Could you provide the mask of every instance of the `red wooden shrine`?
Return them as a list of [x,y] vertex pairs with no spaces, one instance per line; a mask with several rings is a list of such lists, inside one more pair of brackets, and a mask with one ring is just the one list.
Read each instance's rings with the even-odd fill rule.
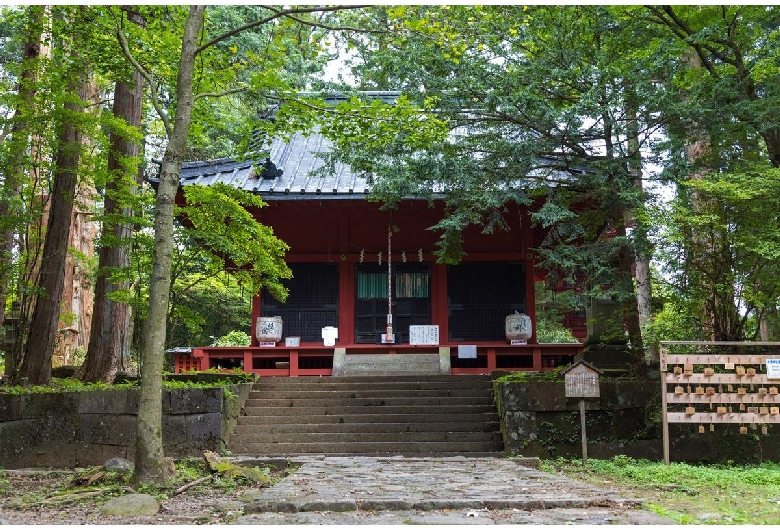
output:
[[[583,349],[581,344],[537,344],[535,334],[524,344],[510,344],[504,333],[505,317],[518,311],[529,315],[535,327],[534,282],[545,278],[535,267],[531,250],[544,236],[533,231],[525,207],[508,203],[503,217],[510,230],[487,234],[472,226],[461,234],[466,255],[458,265],[437,264],[434,252],[439,233],[428,229],[444,216],[442,201],[405,200],[392,210],[382,210],[379,203],[367,201],[369,183],[342,167],[330,176],[313,176],[312,169],[320,163],[313,154],[328,148],[320,136],[298,136],[287,142],[272,143],[265,163],[239,162],[227,160],[184,164],[181,185],[226,183],[260,195],[268,206],[252,212],[261,223],[272,227],[276,235],[290,246],[286,259],[295,277],[287,283],[291,295],[283,305],[264,294],[253,299],[252,322],[260,317],[281,316],[284,336],[281,341],[261,345],[254,333],[251,347],[197,347],[175,351],[176,371],[238,368],[265,376],[331,376],[334,348],[344,348],[347,353],[440,353],[440,348],[450,348],[451,374],[482,374],[497,370],[542,370],[568,364]],[[438,326],[439,345],[410,344],[409,330],[411,325]],[[388,289],[392,298],[394,342],[382,342],[388,314]],[[326,326],[339,329],[335,346],[326,346],[321,333]],[[459,358],[459,347],[463,345],[476,346],[476,357]],[[388,281],[388,257],[392,267]]]

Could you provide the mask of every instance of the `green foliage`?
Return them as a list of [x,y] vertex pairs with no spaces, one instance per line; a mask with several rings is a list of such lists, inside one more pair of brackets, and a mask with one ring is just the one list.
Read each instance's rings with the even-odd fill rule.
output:
[[[590,273],[594,283],[615,285],[614,262],[618,252],[635,244],[631,239],[604,239],[605,228],[622,223],[623,210],[642,206],[643,198],[626,169],[633,154],[628,147],[623,118],[626,94],[649,95],[655,88],[636,74],[649,59],[632,55],[632,36],[642,32],[637,20],[602,6],[406,6],[368,9],[354,15],[364,27],[395,27],[395,34],[362,35],[346,41],[357,51],[353,69],[361,75],[362,88],[393,88],[405,90],[411,100],[448,126],[448,137],[432,135],[426,145],[405,144],[405,139],[386,135],[382,145],[338,144],[341,159],[377,176],[373,196],[391,205],[407,195],[430,197],[433,191],[445,193],[446,217],[430,229],[440,234],[437,255],[440,262],[455,263],[463,257],[461,232],[473,224],[487,232],[509,229],[503,217],[507,208],[530,206],[534,223],[547,230],[548,237],[537,252],[543,268]],[[656,119],[642,110],[639,122]],[[586,166],[591,172],[572,171]]]
[[569,290],[557,293],[547,288],[544,282],[535,282],[536,315],[536,337],[538,343],[575,343],[579,342],[572,334],[571,330],[563,326],[563,318],[565,313],[576,311],[585,311],[582,302],[582,297]]
[[[172,287],[168,332],[169,345],[211,345],[215,337],[219,337],[234,329],[251,329],[251,296],[243,287],[232,281],[230,275],[221,270],[218,263],[212,263],[196,258],[197,248],[194,244],[180,250],[175,264],[176,278]],[[213,310],[217,307],[221,308],[217,313]]]
[[14,395],[48,393],[75,392],[82,392],[99,390],[120,389],[126,389],[138,386],[136,382],[128,382],[111,385],[99,382],[95,383],[85,383],[77,379],[69,378],[52,378],[51,384],[47,385],[35,385],[31,386],[17,385],[12,386],[8,385],[0,385],[0,392]]
[[564,377],[561,372],[567,367],[559,366],[552,370],[540,372],[528,372],[524,371],[512,372],[502,375],[495,380],[498,382],[516,383],[535,382],[555,382],[560,383],[564,381]]
[[[766,223],[766,212],[775,211],[780,205],[780,169],[755,166],[750,171],[713,173],[702,178],[687,182],[679,197],[663,212],[665,219],[659,241],[659,255],[666,261],[665,276],[674,283],[667,292],[675,295],[665,313],[660,315],[662,319],[673,323],[675,315],[689,319],[700,313],[702,307],[710,314],[718,314],[718,307],[731,308],[730,328],[732,340],[757,338],[757,328],[749,325],[750,319],[765,319],[776,311],[776,302],[780,292],[778,261],[780,254],[780,231],[775,223]],[[723,328],[713,329],[713,322],[701,320],[701,333],[691,338],[707,338]],[[773,336],[780,336],[780,329],[772,329]],[[702,246],[718,251],[707,252]]]
[[241,331],[233,330],[216,339],[213,345],[216,346],[251,346],[251,337],[248,333]]
[[[168,345],[206,345],[214,343],[214,339],[236,329],[251,329],[251,297],[263,288],[283,300],[288,292],[280,281],[292,275],[284,260],[287,245],[274,236],[272,229],[258,223],[250,213],[264,205],[259,197],[227,186],[200,187],[186,186],[187,205],[180,210],[188,225],[177,230],[173,268],[169,315]],[[216,307],[222,308],[217,314],[212,309]]]
[[[16,385],[0,385],[0,394],[23,395],[29,394],[100,391],[105,390],[124,390],[138,387],[138,381],[130,381],[112,384],[98,383],[86,383],[74,378],[53,378],[51,385],[36,385],[32,386]],[[238,370],[233,370],[229,379],[207,379],[201,380],[169,378],[163,378],[163,388],[169,389],[226,387],[228,385],[251,382],[255,381],[255,375]],[[224,374],[223,371],[213,370],[214,373]]]
[[[588,459],[586,466],[579,460],[556,459],[543,461],[542,469],[549,472],[563,473],[570,477],[619,490],[645,499],[649,508],[682,524],[778,524],[780,520],[774,500],[780,495],[780,466],[774,462],[745,466],[721,465],[694,465],[682,463],[672,463],[668,466],[661,463],[635,459],[620,455],[608,460]],[[707,519],[700,518],[707,513]]]
[[189,232],[193,238],[197,239],[210,254],[209,258],[219,261],[252,295],[266,288],[273,296],[281,301],[286,300],[287,290],[280,281],[293,275],[283,259],[289,246],[274,236],[272,228],[262,225],[255,220],[251,211],[266,205],[259,197],[226,185],[209,186],[185,186],[184,191],[187,204],[179,210],[195,228]]

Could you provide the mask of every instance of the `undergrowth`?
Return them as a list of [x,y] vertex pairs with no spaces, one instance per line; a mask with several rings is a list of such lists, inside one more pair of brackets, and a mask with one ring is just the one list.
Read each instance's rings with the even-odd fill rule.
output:
[[46,506],[81,505],[87,503],[102,503],[113,497],[133,492],[150,494],[163,501],[176,494],[179,489],[206,477],[210,479],[187,488],[188,494],[207,494],[211,492],[230,493],[238,489],[248,487],[265,487],[276,482],[293,471],[294,467],[281,470],[272,470],[269,466],[248,468],[253,473],[235,474],[220,474],[210,470],[203,459],[194,457],[177,460],[175,464],[175,476],[163,484],[145,483],[134,486],[131,475],[112,471],[105,471],[99,466],[75,469],[75,472],[63,475],[39,488],[29,484],[25,491],[13,491],[10,476],[0,469],[0,492],[5,496],[18,495],[6,507],[21,509],[26,509],[37,506]]
[[607,460],[589,459],[586,465],[581,460],[557,459],[544,461],[542,465],[545,471],[561,473],[573,478],[605,487],[615,488],[646,501],[645,507],[682,524],[780,524],[780,464],[772,463],[739,466],[727,463],[723,464],[697,465],[684,463],[672,463],[667,466],[662,463],[635,459],[625,456],[617,456]]
[[[80,392],[102,390],[115,390],[135,388],[139,386],[138,381],[128,381],[119,383],[109,384],[99,382],[93,383],[86,383],[74,378],[52,378],[50,385],[0,385],[0,394],[10,394],[15,395],[49,393],[70,392]],[[212,381],[205,381],[170,379],[164,378],[162,382],[163,388],[169,389],[182,388],[204,388],[221,387],[231,384],[237,384],[254,381],[254,374],[241,372],[230,373],[230,380]]]

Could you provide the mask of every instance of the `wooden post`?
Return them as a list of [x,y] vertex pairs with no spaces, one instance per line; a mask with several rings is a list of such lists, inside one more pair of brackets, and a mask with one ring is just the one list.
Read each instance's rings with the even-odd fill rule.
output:
[[581,433],[582,455],[583,464],[587,464],[587,442],[586,427],[585,404],[585,399],[581,398],[579,404],[581,424]]
[[[662,369],[661,374],[662,420],[663,451],[665,464],[670,465],[669,429],[667,410],[667,390],[666,373],[665,369]],[[660,350],[664,351],[663,346]]]

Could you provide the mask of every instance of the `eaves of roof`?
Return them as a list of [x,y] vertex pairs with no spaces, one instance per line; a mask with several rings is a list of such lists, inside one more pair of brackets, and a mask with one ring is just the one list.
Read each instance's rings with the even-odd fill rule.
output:
[[365,198],[370,191],[368,178],[353,171],[345,164],[336,164],[334,173],[330,174],[319,171],[325,163],[319,155],[330,151],[332,144],[321,134],[305,135],[298,132],[288,142],[280,139],[275,140],[267,147],[268,159],[238,161],[233,159],[224,159],[183,163],[179,182],[183,186],[195,184],[207,186],[222,183],[272,200],[321,199],[350,199]]

